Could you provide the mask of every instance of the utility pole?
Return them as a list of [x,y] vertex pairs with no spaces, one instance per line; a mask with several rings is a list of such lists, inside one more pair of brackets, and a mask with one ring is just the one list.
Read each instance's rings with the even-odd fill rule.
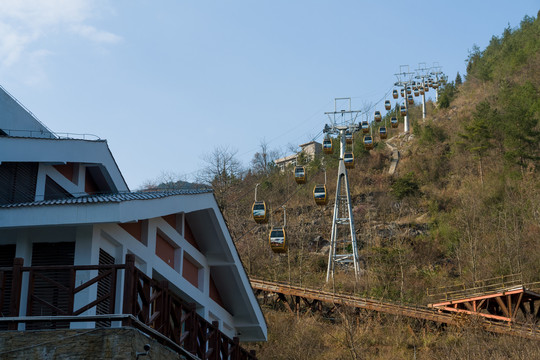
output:
[[424,89],[421,93],[422,97],[422,118],[425,119],[426,117],[426,110],[425,93],[425,89],[424,87],[426,86],[425,80],[428,76],[429,69],[426,67],[426,63],[419,63],[418,65],[418,69],[416,69],[417,74],[414,78],[420,79],[422,86]]
[[400,72],[394,75],[399,79],[394,85],[398,87],[402,87],[404,92],[405,104],[407,112],[404,118],[404,132],[407,133],[409,132],[409,117],[407,95],[407,89],[406,91],[407,86],[411,84],[411,81],[413,73],[409,71],[409,65],[400,65]]
[[[324,112],[330,118],[330,124],[326,124],[323,133],[338,135],[340,140],[340,151],[338,172],[335,202],[333,216],[331,237],[326,282],[334,278],[336,264],[349,265],[353,264],[355,275],[357,281],[360,273],[358,253],[352,208],[350,190],[347,171],[344,161],[344,157],[346,145],[346,132],[353,134],[360,129],[356,120],[361,111],[355,110],[351,110],[351,98],[336,98],[334,112]],[[341,106],[338,110],[338,103],[346,106]],[[347,248],[350,243],[351,249]]]

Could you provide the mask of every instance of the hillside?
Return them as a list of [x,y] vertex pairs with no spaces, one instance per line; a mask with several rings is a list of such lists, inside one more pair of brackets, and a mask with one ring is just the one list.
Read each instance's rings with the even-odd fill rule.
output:
[[[501,37],[494,36],[487,48],[482,51],[475,47],[469,55],[465,82],[460,78],[448,83],[441,91],[439,104],[428,103],[428,118],[422,122],[421,107],[415,106],[409,111],[413,122],[411,135],[393,132],[387,142],[398,148],[401,157],[395,176],[388,175],[391,151],[382,141],[372,151],[366,151],[360,142],[355,143],[356,168],[349,171],[355,223],[363,272],[359,282],[345,269],[338,273],[334,282],[326,284],[327,246],[330,234],[337,168],[337,155],[324,155],[308,164],[308,184],[295,184],[291,170],[281,174],[275,167],[267,171],[252,170],[244,178],[231,181],[225,190],[216,193],[249,276],[338,292],[353,292],[363,296],[419,304],[428,304],[427,290],[438,286],[462,284],[472,286],[477,280],[519,274],[525,284],[540,281],[540,20],[526,16],[518,29],[505,29]],[[392,316],[363,312],[351,313],[344,309],[332,320],[310,314],[297,318],[265,306],[270,338],[267,344],[256,344],[261,359],[327,359],[476,358],[481,359],[540,358],[540,346],[538,342],[484,333],[471,324],[455,328]],[[251,217],[254,189],[258,182],[258,199],[265,199],[273,214],[271,222],[281,224],[283,220],[281,206],[286,205],[287,231],[290,248],[288,254],[273,254],[268,245],[268,226],[255,224]],[[316,206],[312,197],[313,185],[324,182],[324,167],[331,200],[327,206]]]

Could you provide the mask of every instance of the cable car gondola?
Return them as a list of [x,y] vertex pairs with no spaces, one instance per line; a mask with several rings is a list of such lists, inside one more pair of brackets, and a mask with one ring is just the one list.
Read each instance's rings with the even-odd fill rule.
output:
[[414,96],[417,97],[420,95],[419,89],[417,87],[414,91]]
[[427,92],[429,91],[429,85],[426,83],[424,86],[424,91]]
[[414,99],[412,95],[408,95],[407,98],[408,104],[410,105],[414,104]]
[[264,224],[268,222],[268,214],[266,205],[264,201],[255,201],[253,204],[252,209],[252,213],[254,221],[259,224]]
[[433,88],[436,89],[439,87],[439,83],[436,81],[434,81],[432,85]]
[[349,169],[353,169],[354,167],[354,154],[351,152],[345,152],[344,155],[344,163],[346,168]]
[[397,128],[398,126],[398,121],[396,117],[392,117],[391,120],[391,127],[393,128]]
[[405,105],[401,105],[400,108],[400,113],[402,116],[406,116],[407,114],[407,109]]
[[375,111],[374,116],[375,121],[378,122],[382,121],[382,116],[380,112],[381,111]]
[[294,174],[295,180],[298,184],[302,184],[306,183],[306,170],[304,166],[296,166],[294,170]]
[[405,96],[405,92],[404,89],[401,89],[400,92],[401,97],[404,97]]
[[424,89],[423,85],[422,87],[421,85],[419,88],[420,95],[424,95],[425,94]]
[[398,92],[395,88],[392,93],[393,98],[396,99],[397,99],[399,95],[398,96]]
[[410,86],[407,86],[406,89],[407,95],[410,95],[412,91]]
[[366,150],[374,149],[373,148],[373,139],[371,135],[368,135],[364,136],[364,145]]
[[369,133],[369,122],[367,121],[362,121],[361,125],[362,129],[362,132],[365,134]]
[[325,137],[323,141],[323,152],[326,154],[332,154],[333,150],[332,140],[328,137]]
[[386,127],[380,127],[379,130],[379,134],[381,139],[387,139],[387,132]]
[[391,110],[391,104],[390,100],[385,100],[385,110]]
[[347,131],[345,134],[346,145],[347,144],[352,144],[353,142],[353,134],[351,132]]
[[286,253],[288,249],[288,245],[287,244],[285,226],[273,226],[270,232],[269,237],[269,242],[271,249],[274,253]]
[[319,184],[314,187],[313,194],[314,199],[317,205],[326,205],[328,201],[327,193],[326,190],[326,186],[323,184]]

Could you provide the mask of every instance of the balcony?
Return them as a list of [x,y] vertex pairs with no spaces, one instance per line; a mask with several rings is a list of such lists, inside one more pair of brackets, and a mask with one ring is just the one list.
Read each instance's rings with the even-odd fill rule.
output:
[[[133,255],[127,254],[125,264],[103,265],[56,266],[37,266],[25,267],[21,258],[16,258],[12,267],[0,269],[0,330],[60,329],[82,327],[88,328],[134,327],[188,358],[211,359],[256,359],[254,350],[249,352],[241,347],[237,337],[231,339],[221,332],[217,321],[210,323],[197,313],[195,305],[187,303],[170,289],[167,281],[157,281],[148,277],[135,267]],[[27,311],[20,311],[25,305]]]

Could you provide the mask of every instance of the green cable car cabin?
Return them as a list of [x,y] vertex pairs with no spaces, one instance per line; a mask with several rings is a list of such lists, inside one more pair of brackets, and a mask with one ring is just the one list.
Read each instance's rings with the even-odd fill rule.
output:
[[367,121],[362,121],[361,125],[362,131],[365,134],[369,133],[369,122]]
[[333,146],[332,141],[330,138],[326,137],[323,141],[323,152],[326,154],[332,154],[333,152]]
[[326,205],[328,201],[326,186],[324,184],[320,184],[315,186],[313,192],[313,196],[316,204],[319,205]]
[[399,97],[397,89],[394,89],[392,93],[392,95],[394,99],[398,99],[398,95]]
[[391,120],[391,127],[394,128],[398,128],[398,121],[396,117],[392,117]]
[[400,112],[401,116],[406,116],[407,114],[407,109],[405,105],[401,105],[400,108]]
[[344,163],[346,168],[349,169],[353,169],[354,167],[354,154],[351,152],[345,152],[344,155]]
[[302,184],[306,183],[306,170],[304,166],[296,166],[294,170],[294,174],[295,180],[298,184]]
[[255,222],[259,224],[264,224],[268,222],[268,213],[266,205],[264,201],[255,201],[252,207],[252,215]]
[[379,128],[379,134],[381,139],[387,139],[387,131],[386,126],[385,128],[384,126]]
[[281,226],[274,226],[271,230],[269,236],[269,242],[271,250],[275,253],[286,253],[288,249],[288,245],[287,244],[285,228]]
[[385,105],[384,103],[385,109],[386,110],[391,110],[391,104],[390,100],[385,100]]
[[366,150],[370,150],[373,149],[374,144],[373,143],[373,139],[371,135],[366,135],[363,140],[364,144]]
[[382,116],[380,112],[381,111],[375,111],[374,116],[375,121],[378,122],[382,121]]

